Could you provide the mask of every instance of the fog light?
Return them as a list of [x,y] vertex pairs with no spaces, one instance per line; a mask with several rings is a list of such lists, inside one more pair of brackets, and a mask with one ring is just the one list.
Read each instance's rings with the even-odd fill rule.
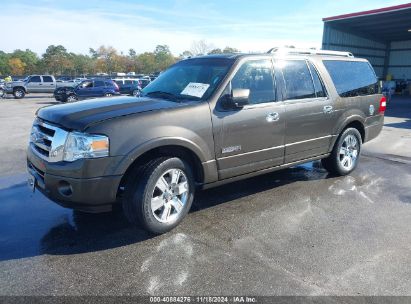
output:
[[58,190],[61,195],[68,197],[72,195],[73,191],[71,185],[66,181],[59,181],[59,183]]

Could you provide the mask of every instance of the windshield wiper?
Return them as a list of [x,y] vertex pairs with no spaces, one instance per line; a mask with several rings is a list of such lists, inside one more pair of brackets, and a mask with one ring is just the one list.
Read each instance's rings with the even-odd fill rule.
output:
[[169,99],[175,101],[179,101],[179,97],[171,93],[163,91],[152,91],[154,92],[149,92],[145,94],[144,95],[144,96],[153,97],[157,97]]

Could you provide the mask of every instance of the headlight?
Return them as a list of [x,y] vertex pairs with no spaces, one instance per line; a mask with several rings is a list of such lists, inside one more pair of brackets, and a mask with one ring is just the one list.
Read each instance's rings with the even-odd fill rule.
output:
[[94,158],[105,157],[109,155],[109,140],[107,136],[101,135],[95,135],[87,134],[76,132],[70,132],[67,138],[64,149],[64,155],[63,160],[71,162],[78,159],[87,158]]

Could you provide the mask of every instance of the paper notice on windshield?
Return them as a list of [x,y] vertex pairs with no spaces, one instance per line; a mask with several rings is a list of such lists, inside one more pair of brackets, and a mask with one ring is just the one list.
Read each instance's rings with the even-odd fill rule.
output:
[[210,86],[209,84],[197,83],[190,82],[180,94],[183,95],[193,96],[196,97],[201,98]]

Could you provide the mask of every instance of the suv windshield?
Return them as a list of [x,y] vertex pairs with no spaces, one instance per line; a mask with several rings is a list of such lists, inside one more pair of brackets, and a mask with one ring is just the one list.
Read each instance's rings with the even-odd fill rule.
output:
[[143,89],[142,96],[146,96],[163,98],[178,102],[186,100],[205,100],[210,97],[223,79],[234,62],[234,59],[224,58],[194,58],[181,61],[174,65],[164,72],[160,74],[158,78]]

